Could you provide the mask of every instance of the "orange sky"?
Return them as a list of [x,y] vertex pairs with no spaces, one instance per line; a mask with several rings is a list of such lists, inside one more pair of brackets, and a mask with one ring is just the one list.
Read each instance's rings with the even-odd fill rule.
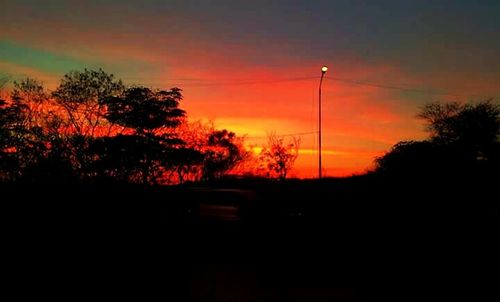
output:
[[[181,1],[115,1],[78,3],[59,1],[44,6],[36,1],[13,1],[7,0],[0,11],[0,71],[18,79],[29,75],[44,81],[48,87],[53,89],[62,75],[70,70],[102,67],[130,84],[140,84],[165,89],[177,86],[183,89],[185,98],[182,104],[191,121],[210,120],[219,128],[226,128],[246,137],[248,145],[264,145],[269,131],[277,134],[310,133],[301,135],[301,151],[291,176],[312,177],[317,175],[317,135],[318,85],[323,63],[330,67],[323,85],[323,158],[324,174],[328,176],[343,176],[363,172],[371,168],[375,157],[389,150],[397,141],[424,138],[423,124],[414,118],[420,105],[430,101],[477,100],[500,95],[500,46],[490,38],[496,36],[491,24],[483,24],[493,9],[476,8],[476,15],[470,16],[471,9],[450,5],[443,11],[439,6],[412,4],[408,7],[394,3],[392,12],[387,13],[376,6],[361,6],[329,1],[318,1],[314,7],[307,1],[293,1],[287,5],[268,2],[220,1],[224,4],[208,6],[205,2]],[[459,17],[465,13],[472,22],[464,28]],[[391,89],[392,86],[407,87],[418,91]],[[380,84],[385,87],[359,84],[360,82]],[[454,93],[458,96],[443,95],[438,92]],[[473,27],[480,35],[467,32]],[[349,21],[356,17],[356,25]]]
[[[238,85],[196,87],[192,89],[185,88],[186,101],[185,106],[192,119],[212,119],[218,127],[230,129],[238,133],[248,135],[248,144],[262,144],[266,142],[267,133],[272,132],[278,134],[309,133],[302,135],[295,135],[301,138],[301,151],[292,174],[301,177],[312,177],[317,175],[317,135],[313,133],[317,131],[318,89],[319,77],[316,79],[270,83],[264,82],[278,78],[263,68],[258,76],[249,78],[260,78],[264,83]],[[373,96],[388,97],[384,92],[372,87],[345,84],[326,79],[323,84],[323,160],[324,174],[332,176],[349,175],[353,173],[361,173],[371,167],[374,157],[388,150],[392,144],[402,139],[422,138],[421,125],[411,119],[413,113],[386,102],[377,102]],[[294,67],[283,74],[301,74]],[[304,69],[304,74],[313,74],[314,70]],[[229,78],[222,74],[219,78]],[[250,74],[260,72],[251,70]],[[330,72],[336,72],[333,67]]]

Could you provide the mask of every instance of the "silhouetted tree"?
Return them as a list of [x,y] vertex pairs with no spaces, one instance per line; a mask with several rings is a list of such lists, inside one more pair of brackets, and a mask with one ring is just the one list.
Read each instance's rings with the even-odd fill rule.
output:
[[[0,156],[5,143],[3,142],[7,140],[8,131],[6,126],[8,122],[6,121],[8,120],[5,115],[6,114],[5,109],[7,102],[2,97],[2,95],[0,95],[0,113],[1,111],[0,120]],[[8,78],[6,75],[0,74],[0,92],[4,90],[3,89],[8,82]]]
[[[126,139],[134,141],[129,144],[122,144],[122,148],[126,150],[131,166],[136,164],[141,167],[142,183],[156,183],[162,172],[162,164],[170,154],[169,150],[183,142],[170,133],[169,129],[177,127],[185,116],[185,111],[179,108],[179,104],[182,98],[181,90],[177,88],[169,90],[154,90],[144,87],[133,87],[125,90],[120,96],[107,98],[105,103],[108,109],[106,117],[109,121],[124,127],[129,137],[119,136],[115,139],[122,142]],[[141,152],[136,152],[138,147]]]
[[184,141],[181,146],[177,148],[169,148],[164,165],[169,172],[167,176],[169,183],[177,183],[181,184],[188,180],[194,181],[199,180],[199,176],[204,159],[204,154],[200,151],[191,147],[187,144]]
[[12,172],[17,168],[17,161],[14,155],[15,149],[15,144],[13,134],[13,126],[16,117],[18,113],[8,106],[6,101],[0,99],[0,180],[10,180]]
[[500,105],[492,103],[492,99],[475,104],[470,103],[466,104],[453,103],[447,104],[432,103],[423,107],[418,117],[424,119],[427,123],[427,128],[430,132],[432,141],[442,144],[454,145],[462,150],[463,154],[471,160],[479,158],[485,159],[495,156],[494,151],[500,136]]
[[95,70],[84,69],[83,71],[72,71],[64,75],[59,85],[52,94],[53,101],[47,125],[47,129],[56,130],[59,136],[53,135],[56,139],[53,150],[57,150],[70,160],[72,167],[83,177],[87,177],[87,171],[92,163],[92,159],[87,149],[92,138],[110,134],[116,131],[115,126],[105,119],[107,108],[105,102],[109,98],[122,93],[125,88],[121,80],[116,80],[113,74],[109,74],[101,69]]
[[14,88],[9,102],[2,100],[0,112],[1,117],[0,120],[0,136],[2,153],[1,157],[8,169],[9,178],[16,179],[22,176],[23,172],[26,168],[34,165],[46,155],[49,147],[45,139],[43,126],[39,108],[40,104],[45,101],[47,97],[40,82],[29,78],[19,83],[14,81]]
[[177,160],[172,162],[172,172],[176,170],[177,176],[181,181],[200,181],[203,176],[203,168],[206,152],[208,148],[207,145],[207,139],[216,129],[212,122],[206,123],[200,121],[192,122],[188,122],[186,121],[177,128],[175,129],[176,134],[182,139],[184,143],[183,148],[186,150],[177,154]]
[[221,177],[233,168],[241,161],[244,159],[245,153],[242,144],[242,140],[237,137],[235,133],[229,131],[225,130],[214,130],[208,134],[205,149],[203,153],[204,155],[202,178],[206,180],[213,180]]
[[52,94],[58,104],[62,107],[66,114],[71,133],[75,135],[86,136],[94,136],[99,128],[107,128],[108,135],[110,131],[109,125],[104,118],[106,111],[106,101],[111,97],[121,94],[125,88],[121,80],[116,80],[113,74],[109,74],[101,69],[95,70],[84,69],[84,71],[72,71],[66,74],[57,88]]
[[179,128],[175,129],[177,134],[183,141],[183,150],[179,150],[175,153],[178,160],[172,162],[173,166],[172,172],[176,172],[177,179],[182,181],[187,180],[191,181],[210,180],[216,179],[230,173],[240,174],[240,170],[241,164],[247,160],[249,153],[243,146],[244,138],[238,137],[232,132],[225,130],[217,130],[212,123],[205,123],[199,121],[192,123],[182,123]]
[[31,78],[27,78],[19,82],[14,82],[14,88],[11,95],[11,98],[14,104],[18,104],[23,106],[24,115],[22,120],[19,121],[27,128],[32,128],[37,127],[41,128],[44,126],[45,116],[44,107],[47,107],[49,100],[49,96],[44,88],[43,83]]
[[269,175],[276,175],[281,180],[285,179],[292,168],[299,154],[300,138],[292,137],[289,142],[285,142],[284,137],[279,137],[272,133],[268,135],[268,145],[262,150],[260,155],[261,159],[264,163],[269,171]]
[[490,100],[474,104],[446,103],[448,104],[432,103],[424,106],[418,116],[426,121],[430,137],[429,141],[417,142],[401,142],[395,145],[390,152],[376,159],[377,171],[389,173],[434,173],[438,172],[451,173],[466,173],[486,168],[492,170],[498,165],[499,159],[500,113],[500,107]]
[[446,143],[451,143],[462,140],[470,140],[472,136],[476,136],[476,140],[492,143],[498,139],[500,124],[500,105],[492,103],[492,99],[475,104],[471,103],[463,104],[456,102],[443,104],[439,103],[431,103],[422,107],[420,113],[416,116],[425,120],[427,124],[427,129],[430,133],[433,140]]
[[[84,154],[84,145],[80,143],[85,138],[76,136],[72,133],[68,133],[64,131],[67,127],[68,123],[61,114],[59,107],[45,90],[42,83],[34,79],[27,78],[19,82],[14,82],[14,87],[11,96],[12,104],[19,104],[23,109],[23,116],[18,121],[30,139],[25,152],[20,148],[20,155],[23,156],[22,162],[26,165],[23,172],[23,178],[28,181],[32,181],[47,180],[56,177],[55,181],[72,178],[75,176],[73,169],[81,166],[83,156],[77,157],[76,154]],[[38,148],[33,148],[35,141]]]
[[185,111],[178,107],[182,97],[180,88],[174,88],[170,90],[154,90],[144,87],[132,87],[124,91],[124,93],[116,97],[111,97],[104,102],[108,107],[106,118],[110,121],[128,128],[133,129],[134,133],[138,135],[154,134],[167,128],[172,128],[178,126],[181,122],[183,117],[185,117]]

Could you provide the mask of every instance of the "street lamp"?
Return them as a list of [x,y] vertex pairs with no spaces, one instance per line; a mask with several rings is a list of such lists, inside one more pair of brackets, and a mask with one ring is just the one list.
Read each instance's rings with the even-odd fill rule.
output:
[[318,168],[318,178],[321,179],[322,177],[322,127],[322,123],[321,98],[322,92],[321,94],[321,89],[323,78],[328,69],[328,67],[326,66],[322,66],[321,71],[321,76],[319,86],[319,107],[318,105],[319,110],[318,115],[319,115],[318,120],[318,163],[319,161]]

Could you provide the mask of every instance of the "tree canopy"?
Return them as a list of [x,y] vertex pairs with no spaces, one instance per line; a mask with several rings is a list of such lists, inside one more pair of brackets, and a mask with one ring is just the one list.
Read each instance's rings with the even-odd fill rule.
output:
[[439,143],[449,144],[452,143],[460,143],[466,146],[482,148],[497,142],[500,134],[500,106],[492,102],[492,99],[474,104],[473,103],[461,104],[456,102],[443,104],[439,103],[432,103],[425,105],[417,116],[425,121],[432,140]]
[[429,139],[421,142],[412,141],[408,142],[400,142],[393,147],[391,151],[376,159],[377,171],[381,172],[402,173],[412,173],[419,172],[431,173],[436,171],[454,173],[466,173],[479,168],[483,169],[487,167],[491,170],[498,166],[500,149],[500,106],[491,100],[481,101],[483,102],[462,104],[457,102],[449,103],[430,103],[422,107],[417,117],[424,120],[426,124],[426,129],[429,133]]
[[178,88],[157,89],[141,86],[126,87],[122,81],[101,69],[72,71],[65,75],[54,92],[48,93],[41,82],[30,78],[15,83],[9,99],[0,100],[0,180],[5,181],[27,180],[32,181],[45,181],[57,176],[58,182],[74,178],[80,181],[96,181],[104,179],[112,179],[116,181],[148,184],[165,184],[182,182],[188,179],[194,180],[219,178],[236,166],[244,153],[242,142],[232,131],[208,128],[191,138],[181,131],[181,126],[187,124],[185,111],[181,108],[182,90]]
[[287,142],[285,142],[285,138],[276,136],[274,133],[268,134],[268,144],[261,152],[260,156],[262,161],[266,167],[269,175],[276,176],[279,180],[284,180],[287,176],[299,154],[300,140],[299,138],[293,137]]
[[144,87],[133,87],[127,89],[121,94],[117,96],[108,98],[104,102],[108,108],[106,115],[107,120],[111,122],[134,130],[136,134],[150,133],[161,128],[172,128],[178,126],[181,122],[181,118],[185,117],[186,112],[178,107],[182,98],[181,90],[177,87],[170,90],[154,90]]

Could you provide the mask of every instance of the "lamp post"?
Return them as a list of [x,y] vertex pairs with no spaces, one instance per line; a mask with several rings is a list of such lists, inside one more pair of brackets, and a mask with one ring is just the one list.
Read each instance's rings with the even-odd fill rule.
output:
[[322,83],[324,76],[328,69],[328,67],[326,66],[322,66],[321,71],[321,76],[319,86],[319,103],[318,110],[319,108],[318,117],[318,170],[318,178],[321,179],[322,177],[322,110],[321,112],[322,103],[321,98],[322,94],[321,89]]

